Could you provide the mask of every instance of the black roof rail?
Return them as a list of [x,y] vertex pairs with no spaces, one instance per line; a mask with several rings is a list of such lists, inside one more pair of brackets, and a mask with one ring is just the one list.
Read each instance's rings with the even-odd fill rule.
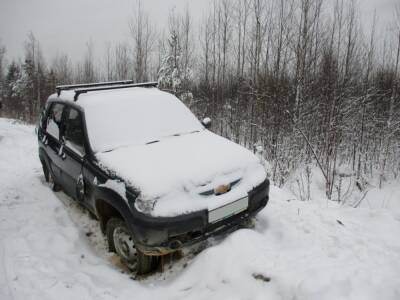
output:
[[137,87],[157,87],[158,83],[159,82],[146,82],[144,83],[125,84],[119,85],[112,85],[95,87],[81,88],[75,89],[75,92],[74,101],[77,101],[80,94],[95,91],[111,90],[115,89],[119,89]]
[[83,88],[87,87],[88,88],[95,87],[108,86],[117,85],[132,84],[133,82],[133,80],[120,80],[122,81],[117,81],[105,82],[80,84],[66,85],[62,85],[56,86],[56,91],[58,96],[60,96],[62,90],[68,90],[78,88]]

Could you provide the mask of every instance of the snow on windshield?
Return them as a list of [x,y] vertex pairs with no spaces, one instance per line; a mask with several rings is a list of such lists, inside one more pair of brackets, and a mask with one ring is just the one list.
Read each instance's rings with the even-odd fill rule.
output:
[[174,96],[156,89],[140,88],[134,88],[123,90],[92,93],[85,95],[81,95],[78,103],[84,107],[87,129],[91,146],[94,152],[101,152],[115,149],[122,146],[133,145],[140,145],[157,140],[163,137],[175,134],[186,133],[203,129],[202,125],[188,108],[179,100]]

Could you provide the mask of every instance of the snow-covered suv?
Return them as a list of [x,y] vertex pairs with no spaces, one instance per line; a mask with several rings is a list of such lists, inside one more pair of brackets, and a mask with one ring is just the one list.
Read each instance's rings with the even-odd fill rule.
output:
[[40,120],[38,129],[39,155],[46,179],[55,190],[62,189],[92,212],[100,221],[101,228],[107,237],[110,250],[115,251],[129,267],[139,273],[149,272],[157,266],[161,255],[167,254],[217,234],[238,228],[268,203],[269,183],[263,167],[256,156],[246,149],[207,130],[210,120],[206,118],[200,123],[183,103],[174,96],[158,89],[156,83],[134,84],[130,81],[115,82],[62,86],[57,86],[57,93],[50,96]]

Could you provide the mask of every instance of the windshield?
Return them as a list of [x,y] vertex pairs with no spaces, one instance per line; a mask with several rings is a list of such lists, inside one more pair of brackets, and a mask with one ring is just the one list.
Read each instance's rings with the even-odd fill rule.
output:
[[154,89],[135,88],[133,89],[110,92],[94,93],[88,94],[81,98],[78,103],[84,107],[87,130],[90,143],[94,152],[100,152],[109,151],[119,147],[131,145],[142,145],[150,142],[155,141],[167,136],[193,132],[203,129],[202,125],[188,108],[178,99],[173,95]]

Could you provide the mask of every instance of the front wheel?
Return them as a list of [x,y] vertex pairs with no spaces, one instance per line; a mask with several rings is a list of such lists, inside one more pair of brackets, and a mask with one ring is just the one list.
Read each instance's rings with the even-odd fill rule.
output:
[[138,250],[135,246],[134,240],[130,232],[125,223],[122,219],[118,218],[111,218],[107,223],[106,233],[109,247],[109,251],[117,253],[125,265],[132,271],[139,275],[148,273],[153,271],[159,266],[160,258],[156,256],[149,256],[144,254]]

